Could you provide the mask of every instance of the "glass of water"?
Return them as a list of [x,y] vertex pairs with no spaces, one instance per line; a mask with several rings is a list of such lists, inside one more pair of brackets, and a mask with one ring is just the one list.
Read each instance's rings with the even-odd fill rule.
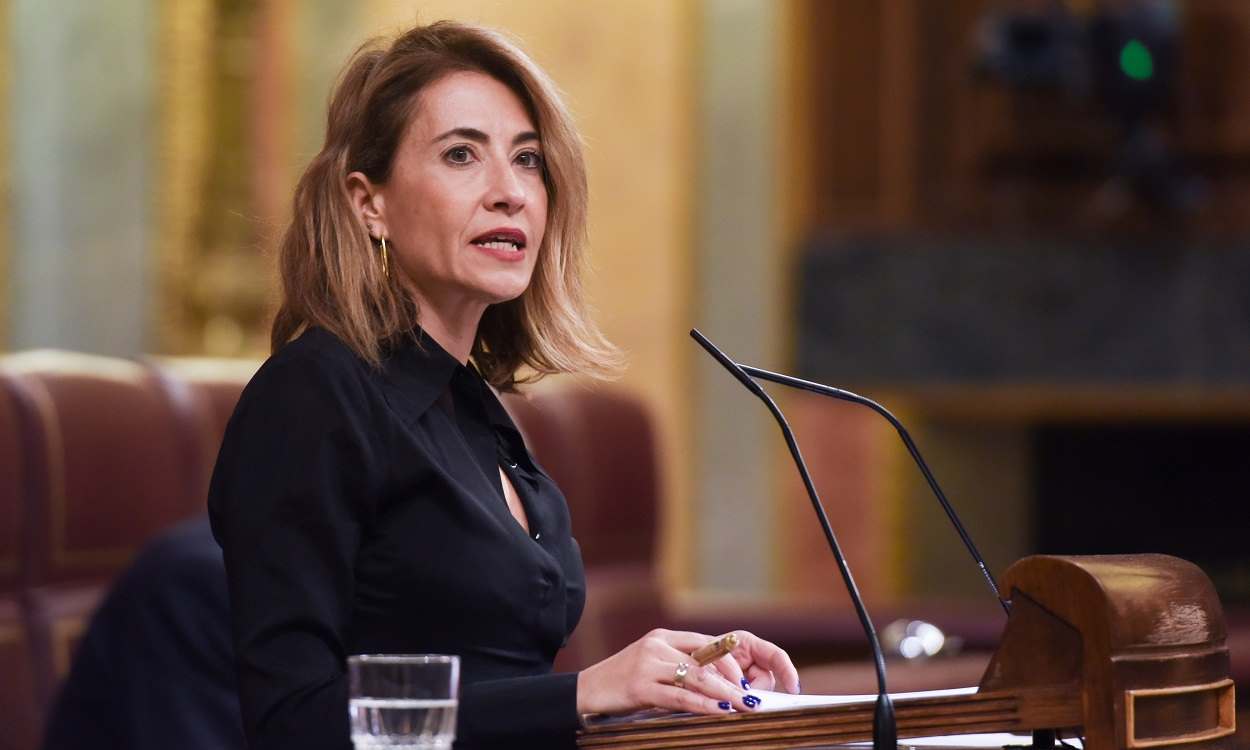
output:
[[358,750],[448,750],[454,741],[459,681],[459,660],[457,656],[437,655],[357,655],[348,658],[349,688],[349,712],[353,745]]

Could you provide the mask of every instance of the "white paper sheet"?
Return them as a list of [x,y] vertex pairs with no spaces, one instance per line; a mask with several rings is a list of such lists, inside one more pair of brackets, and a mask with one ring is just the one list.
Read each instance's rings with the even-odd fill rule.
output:
[[[811,707],[876,702],[877,694],[853,695],[797,695],[780,692],[752,689],[748,692],[762,699],[757,711],[772,711]],[[976,686],[960,688],[898,693],[891,693],[891,698],[896,701],[902,699],[958,696],[975,694],[977,690]]]
[[[1030,748],[1032,744],[1032,735],[1020,735],[1005,733],[986,733],[982,734],[949,735],[951,736],[898,739],[899,749],[911,747],[954,748],[992,748],[1017,747]],[[1080,739],[1065,739],[1064,743],[1079,750],[1082,746]],[[859,747],[872,748],[872,742],[851,743],[849,747]]]

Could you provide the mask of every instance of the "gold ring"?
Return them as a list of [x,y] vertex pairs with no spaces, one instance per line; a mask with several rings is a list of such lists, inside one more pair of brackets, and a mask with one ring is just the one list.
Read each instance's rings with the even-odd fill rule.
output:
[[673,684],[678,687],[684,687],[684,682],[689,670],[689,664],[685,662],[680,662],[677,666],[674,675]]

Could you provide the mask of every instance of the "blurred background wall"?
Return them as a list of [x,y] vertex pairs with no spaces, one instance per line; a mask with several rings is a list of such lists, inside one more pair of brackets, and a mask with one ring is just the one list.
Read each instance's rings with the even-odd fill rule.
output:
[[[511,31],[563,87],[586,140],[592,191],[591,298],[608,333],[631,357],[622,385],[644,396],[658,418],[665,473],[663,565],[675,589],[838,599],[809,510],[766,412],[696,350],[685,334],[695,324],[740,360],[866,391],[904,416],[995,569],[1031,551],[1174,551],[1200,560],[1228,598],[1250,602],[1250,570],[1234,533],[1245,530],[1243,447],[1250,427],[1250,260],[1245,241],[1250,193],[1250,6],[1238,0],[756,0],[332,2],[328,0],[114,0],[58,4],[13,0],[0,4],[3,33],[0,344],[10,350],[52,346],[93,352],[263,357],[276,293],[271,251],[284,224],[293,183],[320,143],[326,98],[339,66],[362,40],[420,21],[457,17]],[[881,600],[926,595],[978,596],[980,583],[888,428],[865,412],[787,394],[787,407],[866,593]]]

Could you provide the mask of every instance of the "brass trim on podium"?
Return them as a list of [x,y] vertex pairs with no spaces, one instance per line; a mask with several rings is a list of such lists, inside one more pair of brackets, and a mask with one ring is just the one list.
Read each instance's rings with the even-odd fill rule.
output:
[[[1230,678],[1206,684],[1148,689],[1131,689],[1125,691],[1125,721],[1126,743],[1128,748],[1148,748],[1180,745],[1221,738],[1234,734],[1236,730],[1235,689],[1234,681]],[[1137,736],[1137,700],[1188,695],[1208,692],[1216,693],[1217,726],[1186,735],[1158,738],[1141,738]]]

